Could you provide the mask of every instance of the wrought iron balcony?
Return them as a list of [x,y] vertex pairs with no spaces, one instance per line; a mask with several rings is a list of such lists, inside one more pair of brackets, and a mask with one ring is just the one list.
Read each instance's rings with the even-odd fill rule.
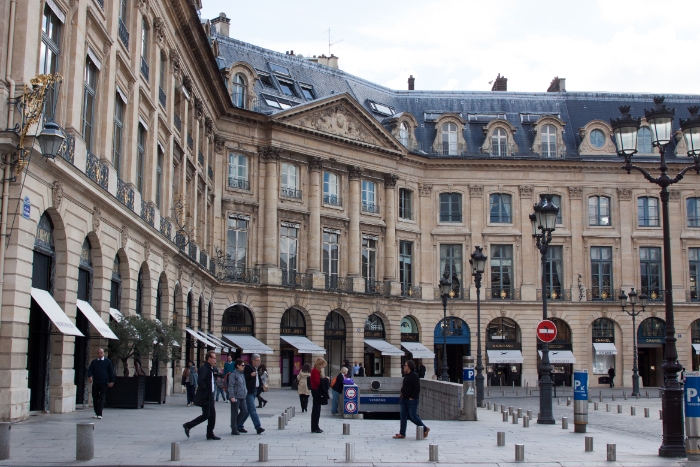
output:
[[186,236],[181,232],[177,231],[174,238],[174,243],[175,243],[177,247],[184,251],[186,246],[187,242]]
[[166,95],[162,87],[159,86],[159,100],[160,104],[164,107],[166,107],[167,99]]
[[286,287],[299,288],[309,290],[313,289],[313,277],[311,274],[299,273],[295,271],[282,270],[282,285]]
[[149,79],[149,66],[144,57],[142,55],[140,62],[140,69],[141,73],[148,82]]
[[180,116],[178,114],[174,114],[174,123],[176,128],[180,133],[182,130],[182,124]]
[[102,9],[104,9],[104,0],[96,0],[98,4],[99,4]]
[[70,163],[70,164],[74,165],[75,142],[75,138],[71,135],[64,131],[65,138],[59,150],[59,156]]
[[[470,300],[470,292],[468,288],[461,287],[456,290],[454,296],[448,299],[466,300]],[[441,300],[442,296],[439,288],[434,288],[434,300]]]
[[365,279],[365,293],[370,294],[390,295],[391,289],[391,285],[389,281],[380,281],[373,279]]
[[126,48],[128,51],[129,47],[129,33],[128,29],[121,19],[120,18],[119,23],[118,36],[120,40]]
[[142,199],[141,202],[141,216],[149,225],[154,226],[155,212],[155,207]]
[[407,298],[422,299],[422,286],[412,286],[401,283],[401,297]]
[[199,261],[200,265],[204,267],[206,270],[207,266],[208,256],[205,251],[200,251],[200,255]]
[[228,182],[228,186],[231,188],[245,190],[249,190],[249,181],[246,179],[235,177],[229,177]]
[[243,268],[235,266],[236,262],[234,261],[226,261],[223,266],[219,265],[217,273],[217,277],[220,281],[227,282],[231,282],[252,283],[257,284],[260,280],[260,270],[256,268]]
[[[567,289],[563,289],[562,287],[549,288],[547,294],[547,299],[551,301],[571,301],[571,291]],[[536,289],[536,300],[541,301],[542,299],[542,289]]]
[[209,271],[212,275],[216,276],[216,264],[214,260],[211,260],[209,264]]
[[696,286],[697,287],[692,287],[688,290],[686,290],[686,302],[695,302],[700,301],[700,297],[698,294],[698,287]]
[[586,291],[587,299],[589,301],[617,301],[620,294],[620,290],[607,287],[592,287]]
[[108,169],[100,160],[100,159],[88,151],[87,153],[86,172],[87,176],[105,190],[108,190]]
[[297,199],[301,199],[302,197],[302,191],[298,189],[290,187],[282,187],[281,190],[281,196],[287,198]]
[[337,206],[342,206],[342,198],[336,195],[324,194],[323,197],[323,203],[328,205]]
[[160,217],[160,231],[162,235],[163,235],[169,240],[171,239],[172,225],[172,224],[163,217]]
[[380,211],[380,209],[378,205],[374,203],[370,203],[364,202],[362,204],[362,212],[365,212],[378,214]]
[[351,292],[353,289],[353,283],[352,278],[347,278],[341,277],[334,275],[325,274],[325,290],[339,291],[346,292]]
[[491,288],[486,288],[485,299],[492,300],[521,300],[520,288],[506,287],[493,287]]
[[188,253],[191,259],[195,261],[197,261],[197,248],[196,244],[192,243],[188,243]]
[[117,199],[125,205],[131,210],[134,211],[134,190],[126,183],[119,178],[117,178],[117,185],[118,183],[117,192]]
[[664,302],[665,291],[658,289],[653,289],[649,290],[649,289],[645,287],[641,287],[639,294],[643,293],[647,295],[647,300],[650,302]]

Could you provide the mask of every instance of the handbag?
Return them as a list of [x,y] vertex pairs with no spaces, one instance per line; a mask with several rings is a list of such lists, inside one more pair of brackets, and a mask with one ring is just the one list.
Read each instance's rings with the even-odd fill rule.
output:
[[181,385],[185,386],[187,384],[188,380],[188,376],[183,375],[181,381]]
[[264,392],[268,392],[268,388],[269,389],[267,385],[263,385],[262,387],[262,391]]
[[299,381],[299,377],[297,376],[292,382],[291,390],[298,390]]

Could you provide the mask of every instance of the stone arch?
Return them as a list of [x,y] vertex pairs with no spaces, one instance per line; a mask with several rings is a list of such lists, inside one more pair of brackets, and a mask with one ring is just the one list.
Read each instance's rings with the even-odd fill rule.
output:
[[375,310],[367,315],[363,324],[365,326],[367,326],[368,322],[373,315],[380,318],[383,330],[384,335],[384,339],[387,339],[391,334],[391,326],[390,321],[387,316],[383,312]]
[[[254,336],[256,331],[255,326],[256,318],[252,310],[248,305],[241,303],[234,303],[227,307],[222,314],[221,320],[223,333],[225,330],[226,326],[250,326],[251,330],[250,334]],[[247,334],[247,331],[242,333]]]
[[246,93],[245,100],[246,108],[251,108],[255,94],[253,91],[256,81],[259,77],[255,69],[247,63],[242,61],[231,64],[227,70],[228,73],[227,88],[233,100],[234,87],[235,83],[234,82],[235,77],[240,74],[245,79]]
[[[44,216],[50,221],[52,229],[53,250],[51,278],[51,286],[50,291],[58,303],[65,305],[69,265],[68,258],[68,242],[65,224],[61,215],[55,208],[51,207],[45,210],[40,217],[35,230],[36,235],[39,223]],[[77,267],[75,264],[69,264],[73,267]]]
[[563,138],[563,133],[566,123],[558,117],[551,115],[547,115],[539,118],[533,126],[534,139],[532,149],[533,154],[541,155],[542,151],[542,145],[541,141],[542,131],[546,126],[551,125],[556,129],[556,153],[555,157],[562,157],[565,153],[566,147]]
[[169,293],[167,276],[164,270],[160,275],[157,284],[155,305],[154,312],[157,319],[164,321],[168,316],[168,309],[170,308],[171,298]]
[[436,136],[433,145],[433,151],[439,154],[443,154],[442,136],[443,126],[445,124],[451,123],[457,126],[457,155],[468,152],[467,144],[464,138],[464,128],[465,122],[459,114],[450,112],[446,112],[439,117],[435,122]]
[[205,330],[206,328],[204,325],[204,298],[203,294],[199,294],[199,298],[197,301],[197,324],[200,330]]
[[140,266],[139,271],[137,276],[136,287],[134,291],[136,301],[134,309],[136,310],[137,314],[140,314],[145,317],[150,317],[153,312],[153,300],[155,289],[151,276],[151,272],[147,262],[145,260]]
[[499,129],[504,129],[507,140],[507,156],[518,154],[519,149],[514,139],[517,128],[507,120],[503,119],[496,119],[491,121],[485,126],[483,128],[485,139],[484,143],[481,147],[481,152],[485,154],[493,154],[492,139],[495,133]]
[[411,314],[408,314],[403,316],[401,321],[400,330],[403,329],[403,320],[408,318],[412,320],[414,325],[415,325],[417,332],[419,336],[419,339],[423,337],[423,327],[421,321],[415,316]]

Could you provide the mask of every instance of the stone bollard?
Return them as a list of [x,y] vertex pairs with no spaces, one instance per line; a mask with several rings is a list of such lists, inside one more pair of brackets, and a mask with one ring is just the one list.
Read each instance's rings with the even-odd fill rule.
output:
[[353,462],[355,459],[355,448],[354,450],[355,444],[353,443],[348,443],[350,442],[346,443],[346,447],[345,452],[346,462]]
[[528,419],[532,419],[532,410],[527,410],[527,415]]
[[599,404],[598,402],[594,402],[594,410],[598,411],[597,410],[599,409],[598,404]]
[[568,418],[566,417],[562,417],[562,423],[561,421],[562,427],[562,429],[568,429]]
[[505,396],[505,391],[500,391],[502,392],[502,396]]
[[644,408],[644,414],[645,418],[649,418],[650,416],[650,409],[648,408]]
[[602,390],[601,392],[600,390],[599,395],[599,402],[602,402],[603,400]]
[[180,443],[178,442],[172,442],[171,445],[171,461],[179,461],[180,459]]
[[432,462],[438,462],[438,445],[436,444],[430,444],[429,447],[429,461]]
[[504,412],[505,408],[505,407],[502,403],[500,407],[500,412]]
[[283,430],[285,427],[285,420],[283,416],[279,416],[278,419],[278,428],[279,430]]
[[524,460],[524,444],[516,444],[515,447],[515,461],[518,462],[523,462]]
[[289,411],[287,410],[285,410],[284,414],[286,421],[285,419],[285,424],[288,424],[291,420],[291,415]]
[[631,411],[631,416],[635,416],[636,414],[636,407],[632,406],[630,407]]
[[636,399],[638,400],[640,397],[639,393],[636,394]]
[[10,458],[10,439],[11,423],[7,422],[2,422],[0,425],[0,460],[6,460]]
[[505,410],[502,414],[503,421],[506,422],[508,421],[508,412],[506,411]]
[[560,398],[557,398],[557,405],[560,405]]
[[645,392],[645,396],[646,398],[650,398],[650,395],[648,390],[646,391]]
[[622,405],[617,405],[617,413],[621,414],[622,412]]
[[416,426],[416,440],[423,440],[425,439],[424,432],[424,427],[422,426]]
[[505,432],[497,432],[497,446],[505,446]]
[[268,461],[269,455],[268,443],[260,443],[259,446],[259,462],[264,462]]
[[344,423],[343,426],[343,435],[350,435],[350,424],[348,423]]
[[508,409],[508,414],[509,416],[513,414],[514,407],[513,406],[509,406]]
[[612,394],[612,401],[615,401],[616,399],[615,394]]
[[293,405],[291,408],[292,413],[292,417],[296,416],[295,415],[295,408]]
[[523,427],[529,427],[529,417],[525,416],[523,418]]
[[659,410],[659,419],[663,420],[663,410]]
[[497,404],[494,403],[493,406],[493,410],[494,412],[498,412],[498,408]]
[[623,391],[623,394],[624,400],[628,400],[628,395],[627,397],[626,391]]
[[523,416],[523,410],[522,408],[518,408],[517,411],[517,416],[518,418],[522,418]]
[[593,452],[593,437],[591,436],[586,436],[585,439],[585,452]]
[[606,403],[606,412],[610,412],[611,411],[610,408],[610,404]]
[[571,405],[571,398],[569,397],[567,397],[567,401],[566,405],[569,406]]
[[516,413],[513,413],[512,416],[512,424],[517,424],[518,422],[518,418]]
[[611,461],[616,462],[616,444],[607,444],[607,461]]
[[94,458],[94,423],[77,423],[76,444],[76,460],[81,461],[86,461]]
[[284,412],[282,415],[284,419],[285,428],[288,425],[289,421],[288,415],[287,412]]
[[490,390],[487,390],[487,397],[490,397]]
[[486,406],[487,410],[491,410],[491,402],[489,401],[490,402],[486,402]]

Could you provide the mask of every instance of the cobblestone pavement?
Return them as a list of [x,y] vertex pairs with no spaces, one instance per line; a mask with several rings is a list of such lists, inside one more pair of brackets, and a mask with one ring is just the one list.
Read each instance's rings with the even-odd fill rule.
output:
[[[221,466],[226,465],[319,466],[345,463],[345,446],[348,441],[355,444],[355,465],[388,467],[402,465],[466,465],[502,466],[514,463],[515,443],[525,444],[525,463],[531,466],[663,466],[700,465],[683,460],[663,459],[656,455],[661,435],[661,423],[658,418],[659,399],[618,401],[623,407],[623,415],[591,410],[587,435],[573,434],[573,405],[566,407],[566,395],[561,396],[561,405],[554,404],[556,417],[569,416],[569,430],[563,430],[560,424],[545,426],[532,422],[529,428],[502,421],[501,413],[479,409],[477,422],[442,421],[425,421],[432,430],[426,440],[415,441],[415,427],[409,422],[406,440],[392,440],[399,427],[399,420],[347,420],[331,416],[328,406],[323,408],[321,426],[325,434],[310,433],[310,413],[300,413],[297,394],[290,390],[272,390],[265,395],[271,403],[259,411],[266,432],[259,436],[254,434],[251,422],[247,422],[248,434],[231,437],[229,427],[229,404],[217,403],[217,432],[222,441],[205,441],[205,428],[203,424],[191,430],[191,438],[186,438],[181,425],[199,414],[199,407],[185,407],[184,395],[169,396],[166,406],[148,405],[142,410],[105,409],[103,420],[92,420],[92,410],[81,410],[71,414],[36,415],[24,422],[15,424],[11,431],[11,460],[0,461],[0,465],[176,465]],[[91,461],[75,463],[76,424],[80,422],[95,422],[95,458]],[[536,411],[538,404],[537,396],[494,396],[493,391],[488,401]],[[284,430],[277,430],[277,415],[292,404],[297,407],[296,415]],[[170,462],[170,442],[180,442],[181,461]],[[606,462],[606,443],[617,444],[617,462]],[[431,442],[439,445],[439,464],[427,462]],[[268,443],[269,462],[258,462],[258,443]],[[584,436],[594,436],[594,453],[584,453]],[[499,430],[506,433],[506,447],[496,447],[496,434]],[[342,423],[351,424],[351,435],[342,435]],[[653,407],[651,418],[644,418],[643,407]],[[629,415],[630,405],[638,406],[636,418]]]

